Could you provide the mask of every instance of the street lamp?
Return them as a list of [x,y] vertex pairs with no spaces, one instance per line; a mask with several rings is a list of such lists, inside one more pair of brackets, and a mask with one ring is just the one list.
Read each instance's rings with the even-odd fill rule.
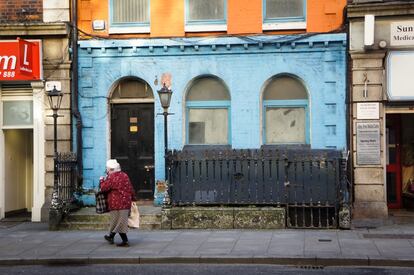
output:
[[164,116],[164,135],[165,161],[165,179],[167,182],[168,178],[168,167],[167,163],[168,147],[167,125],[167,116],[169,115],[168,110],[168,109],[170,105],[172,94],[172,90],[166,87],[165,83],[164,83],[162,88],[161,89],[157,91],[160,99],[161,106],[163,107],[163,111],[162,115]]
[[54,123],[54,154],[56,158],[57,150],[57,119],[59,116],[57,112],[60,109],[61,101],[62,103],[63,93],[55,88],[57,87],[55,85],[54,88],[50,91],[49,91],[47,95],[48,97],[50,107],[53,111],[53,115],[52,115]]
[[57,164],[57,118],[59,117],[58,113],[62,100],[63,96],[62,92],[56,89],[56,86],[54,86],[53,89],[47,92],[48,99],[50,108],[53,110],[53,115],[50,116],[53,117],[54,133],[54,188],[52,196],[51,205],[49,213],[49,228],[52,230],[56,230],[59,223],[61,214],[59,211],[61,205],[59,197],[58,183]]

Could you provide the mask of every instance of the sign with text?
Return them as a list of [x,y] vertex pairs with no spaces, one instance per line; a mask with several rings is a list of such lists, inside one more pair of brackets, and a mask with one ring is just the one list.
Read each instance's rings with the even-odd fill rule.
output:
[[356,122],[357,144],[357,165],[381,165],[380,152],[380,122]]
[[40,80],[43,78],[42,74],[41,45],[41,41],[28,41],[21,39],[13,41],[0,41],[0,81],[25,81]]
[[401,46],[414,45],[414,21],[401,21],[399,22],[392,22],[391,25],[390,36],[391,34],[390,41],[390,45],[393,46]]
[[357,119],[379,119],[379,103],[377,102],[371,102],[367,103],[357,103]]
[[393,101],[414,100],[414,79],[413,75],[414,67],[414,52],[410,51],[390,51],[387,58],[387,89],[386,89],[389,100]]

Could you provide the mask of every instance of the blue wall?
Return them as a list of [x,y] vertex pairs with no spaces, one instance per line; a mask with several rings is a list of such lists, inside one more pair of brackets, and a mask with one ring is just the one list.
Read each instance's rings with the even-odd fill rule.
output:
[[[109,155],[109,117],[108,98],[114,84],[120,79],[126,76],[135,76],[147,82],[155,93],[161,87],[154,85],[155,75],[159,80],[162,73],[171,72],[173,96],[169,111],[175,114],[168,117],[169,149],[181,149],[185,144],[184,116],[185,112],[185,92],[192,79],[201,75],[214,75],[222,79],[229,89],[231,98],[231,144],[233,148],[258,148],[262,145],[261,104],[261,94],[267,80],[280,73],[289,73],[302,79],[309,93],[310,127],[310,144],[312,149],[333,148],[342,149],[346,147],[346,107],[345,102],[346,84],[346,34],[322,34],[308,37],[303,36],[266,36],[207,38],[110,40],[91,40],[79,42],[79,101],[83,124],[84,183],[84,189],[93,189],[97,187],[98,179],[105,169],[105,162]],[[155,95],[155,179],[164,179],[164,170],[163,117],[156,114],[162,112],[157,95]]]

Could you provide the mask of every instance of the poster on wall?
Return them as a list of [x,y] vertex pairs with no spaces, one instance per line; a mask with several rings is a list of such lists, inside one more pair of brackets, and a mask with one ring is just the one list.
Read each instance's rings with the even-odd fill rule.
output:
[[356,124],[357,132],[357,165],[381,165],[380,152],[380,122],[357,122]]
[[0,40],[0,81],[25,81],[40,80],[43,78],[42,73],[42,68],[41,41],[29,41],[21,39],[15,40]]

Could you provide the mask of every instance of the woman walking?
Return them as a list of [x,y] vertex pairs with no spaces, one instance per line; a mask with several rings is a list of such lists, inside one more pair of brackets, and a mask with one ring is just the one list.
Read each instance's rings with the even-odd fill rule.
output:
[[132,201],[135,200],[135,193],[129,178],[127,174],[121,171],[121,168],[116,159],[109,159],[106,164],[107,177],[100,177],[100,190],[107,193],[108,205],[110,212],[111,220],[109,230],[109,235],[105,235],[104,237],[110,244],[114,244],[114,238],[117,232],[123,241],[116,246],[125,247],[129,246],[127,235],[128,227],[128,217]]

